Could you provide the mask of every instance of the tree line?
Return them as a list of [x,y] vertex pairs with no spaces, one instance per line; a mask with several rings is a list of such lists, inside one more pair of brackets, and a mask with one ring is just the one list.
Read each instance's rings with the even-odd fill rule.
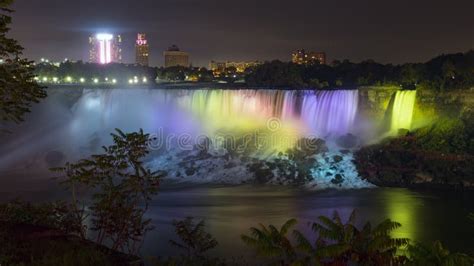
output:
[[406,89],[413,89],[419,86],[436,90],[466,89],[474,86],[474,50],[463,53],[441,55],[434,58],[425,63],[409,63],[400,65],[382,64],[369,60],[358,63],[353,63],[348,60],[340,61],[335,61],[330,65],[301,65],[275,60],[256,67],[246,76],[246,81],[249,86],[309,88],[329,88],[367,86],[400,86]]

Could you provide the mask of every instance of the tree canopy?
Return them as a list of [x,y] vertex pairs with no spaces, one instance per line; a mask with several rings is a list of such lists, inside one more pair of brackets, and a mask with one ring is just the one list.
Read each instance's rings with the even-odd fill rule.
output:
[[0,0],[0,92],[0,118],[2,122],[13,122],[18,123],[24,120],[24,115],[29,112],[33,103],[37,103],[41,99],[46,97],[46,93],[43,87],[39,86],[34,79],[33,68],[32,62],[22,57],[23,48],[17,41],[7,36],[12,19],[10,15],[13,11],[9,7],[13,1],[11,0]]
[[394,86],[401,86],[406,89],[413,89],[420,85],[436,90],[463,89],[474,87],[474,50],[463,53],[452,54],[439,56],[425,63],[409,63],[401,65],[383,64],[377,63],[372,60],[367,60],[360,63],[353,63],[347,60],[342,61],[335,61],[330,65],[302,65],[278,61],[267,62],[254,68],[246,77],[247,85],[254,86],[287,87],[333,88],[338,87],[375,86],[389,85]]

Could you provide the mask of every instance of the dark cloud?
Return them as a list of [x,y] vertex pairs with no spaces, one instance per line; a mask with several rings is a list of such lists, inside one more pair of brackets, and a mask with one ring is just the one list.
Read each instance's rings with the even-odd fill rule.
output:
[[291,51],[300,48],[326,51],[330,59],[349,59],[358,61],[369,58],[383,62],[401,63],[426,60],[441,53],[465,51],[474,47],[474,29],[471,18],[474,7],[473,0],[430,1],[424,0],[377,1],[373,0],[324,0],[242,0],[238,1],[216,0],[91,0],[17,0],[14,7],[17,11],[14,16],[13,36],[19,39],[26,49],[26,55],[34,59],[46,57],[58,60],[64,58],[87,59],[87,38],[89,33],[104,30],[124,34],[124,57],[127,62],[134,62],[133,44],[136,32],[147,32],[151,46],[151,63],[157,65],[162,65],[162,51],[174,43],[192,54],[192,62],[196,65],[206,65],[210,59],[248,60],[253,59],[265,60],[278,58],[289,61]]

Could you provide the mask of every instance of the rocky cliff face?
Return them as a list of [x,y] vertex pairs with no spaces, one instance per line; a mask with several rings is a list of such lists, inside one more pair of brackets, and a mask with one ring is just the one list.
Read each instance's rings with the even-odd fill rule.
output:
[[[361,177],[376,185],[383,186],[412,187],[412,186],[474,189],[474,89],[458,90],[443,92],[428,90],[422,88],[417,91],[417,95],[413,117],[413,127],[411,132],[407,130],[400,131],[398,136],[385,140],[379,144],[365,147],[356,152],[355,157],[356,166]],[[361,104],[367,104],[364,108],[375,116],[382,116],[381,112],[387,103],[387,96],[377,90],[370,90],[362,92],[362,96],[369,96],[362,99]]]
[[[457,116],[469,109],[474,109],[474,88],[468,88],[464,90],[438,91],[420,87],[417,90],[416,103],[413,120],[414,127],[417,127],[426,125],[434,121],[434,119],[443,116]],[[375,86],[359,87],[359,113],[367,117],[372,118],[376,121],[383,121],[389,109],[390,102],[396,93],[401,88],[395,86],[389,87]]]

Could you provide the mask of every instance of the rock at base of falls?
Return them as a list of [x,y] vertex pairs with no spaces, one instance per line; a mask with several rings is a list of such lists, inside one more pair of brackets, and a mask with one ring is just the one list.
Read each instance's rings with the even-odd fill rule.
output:
[[231,157],[223,151],[211,151],[204,153],[199,150],[187,151],[189,152],[170,151],[163,155],[155,156],[147,165],[153,169],[165,171],[169,173],[165,180],[175,183],[220,184],[236,185],[241,184],[266,184],[300,186],[309,189],[338,189],[369,188],[374,186],[360,178],[354,165],[352,152],[347,150],[337,151],[322,150],[317,153],[306,156],[295,154],[280,153],[264,159],[247,155],[236,156]]

